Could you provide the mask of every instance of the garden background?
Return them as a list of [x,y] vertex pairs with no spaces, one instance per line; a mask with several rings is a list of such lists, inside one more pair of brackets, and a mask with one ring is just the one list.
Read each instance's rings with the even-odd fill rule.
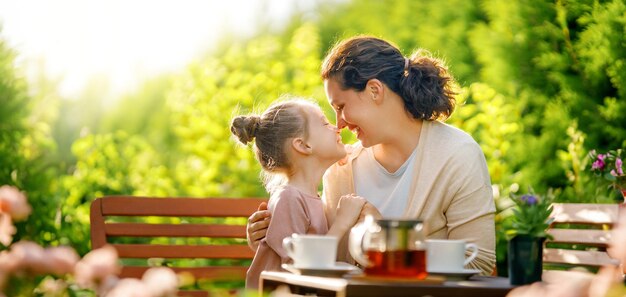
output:
[[[414,49],[424,48],[446,61],[464,91],[459,96],[457,109],[447,122],[470,133],[482,147],[490,170],[498,212],[497,218],[499,272],[505,275],[506,242],[503,229],[510,214],[510,193],[526,193],[529,186],[539,193],[556,188],[557,201],[613,203],[622,199],[591,175],[588,152],[593,149],[602,151],[626,147],[626,7],[624,0],[602,1],[544,1],[466,0],[432,1],[391,0],[355,0],[338,2],[321,1],[310,11],[295,13],[285,27],[278,30],[259,24],[257,33],[251,37],[227,36],[219,46],[179,72],[150,78],[135,92],[123,95],[115,108],[105,109],[96,85],[76,98],[61,98],[55,81],[44,77],[34,82],[27,82],[24,72],[15,61],[21,54],[8,46],[0,32],[0,184],[14,185],[27,193],[33,211],[28,220],[17,224],[18,232],[14,240],[29,239],[44,245],[72,245],[81,255],[89,251],[89,204],[97,197],[117,194],[163,196],[267,196],[259,180],[259,167],[249,149],[234,144],[228,128],[230,119],[236,114],[262,110],[275,99],[285,94],[301,95],[318,100],[330,119],[335,116],[326,102],[319,73],[321,61],[327,51],[337,40],[357,34],[371,34],[394,42],[409,56]],[[348,143],[356,141],[348,131],[341,134]]]

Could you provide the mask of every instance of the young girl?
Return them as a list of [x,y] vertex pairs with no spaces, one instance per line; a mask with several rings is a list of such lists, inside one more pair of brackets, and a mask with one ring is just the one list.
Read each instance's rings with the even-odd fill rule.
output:
[[267,230],[267,235],[260,243],[250,268],[247,273],[246,288],[257,288],[260,274],[262,270],[281,270],[281,264],[290,260],[282,246],[282,240],[293,233],[302,234],[326,234],[341,238],[356,222],[365,202],[363,198],[352,196],[342,196],[334,223],[329,228],[324,212],[322,201],[318,195],[317,190],[326,169],[347,155],[337,127],[329,123],[319,107],[313,103],[299,98],[273,104],[262,115],[238,116],[232,121],[231,131],[244,145],[256,138],[254,148],[257,158],[263,169],[264,183],[270,195],[269,203],[272,219]]

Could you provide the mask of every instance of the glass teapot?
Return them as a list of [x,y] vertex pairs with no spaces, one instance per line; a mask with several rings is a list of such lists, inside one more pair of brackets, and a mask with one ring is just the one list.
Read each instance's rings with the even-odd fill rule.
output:
[[426,248],[424,223],[420,220],[386,219],[375,220],[372,216],[367,216],[363,222],[358,224],[351,229],[349,237],[349,251],[353,258],[364,267],[366,275],[384,276],[425,278],[427,274],[426,265]]

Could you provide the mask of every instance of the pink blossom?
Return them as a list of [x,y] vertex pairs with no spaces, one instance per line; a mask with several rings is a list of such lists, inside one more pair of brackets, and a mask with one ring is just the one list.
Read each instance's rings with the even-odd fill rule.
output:
[[615,166],[617,171],[618,176],[622,176],[624,173],[622,168],[623,162],[620,158],[616,158]]
[[13,236],[16,232],[16,228],[15,228],[9,215],[5,213],[0,213],[0,243],[1,243],[5,246],[6,246],[10,245],[13,239]]
[[13,256],[7,251],[2,251],[0,254],[0,297],[3,289],[10,274],[12,274],[16,269],[18,265],[18,259]]
[[96,291],[96,296],[107,296],[107,295],[117,284],[120,280],[117,276],[113,275],[109,275],[111,276],[107,276],[104,280],[102,280],[98,287]]
[[601,268],[595,276],[591,282],[589,287],[588,296],[615,296],[609,293],[612,287],[622,287],[622,282],[623,280],[622,273],[618,267],[608,265]]
[[19,241],[11,246],[10,254],[18,260],[17,270],[22,271],[38,274],[46,273],[48,269],[48,265],[45,257],[44,248],[33,242],[29,241]]
[[120,268],[117,262],[118,258],[117,252],[114,247],[107,245],[106,246],[93,250],[84,256],[83,259],[78,262],[75,267],[75,277],[78,284],[83,287],[90,287],[95,283],[100,283],[107,277],[119,273]]
[[0,212],[4,212],[9,214],[13,220],[17,221],[22,220],[28,217],[32,210],[29,204],[28,204],[26,196],[15,187],[5,185],[5,186],[0,187]]
[[141,281],[136,279],[126,278],[119,281],[115,287],[105,296],[108,297],[153,297],[149,292],[149,287]]
[[604,161],[607,156],[607,154],[599,154],[597,157],[598,160],[603,161]]
[[597,160],[592,163],[592,170],[603,170],[605,166],[605,163],[601,160]]
[[60,275],[68,274],[73,272],[76,264],[80,258],[79,256],[73,248],[64,246],[54,247],[48,248],[44,251],[47,264],[48,264],[48,272],[53,274]]
[[143,275],[142,280],[147,286],[153,297],[175,296],[178,288],[178,282],[177,275],[171,269],[164,267],[155,267],[147,270]]

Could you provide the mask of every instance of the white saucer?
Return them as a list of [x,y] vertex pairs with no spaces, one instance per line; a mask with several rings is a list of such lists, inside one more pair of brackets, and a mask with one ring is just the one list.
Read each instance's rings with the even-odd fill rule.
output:
[[468,279],[472,276],[480,273],[482,271],[475,269],[464,269],[460,271],[435,271],[437,270],[428,271],[429,275],[437,275],[446,277],[446,279],[451,280],[464,280]]
[[361,269],[353,265],[343,262],[336,262],[333,267],[321,268],[300,268],[296,267],[292,264],[282,264],[281,267],[286,270],[295,274],[317,276],[332,276],[339,277],[345,274],[350,273],[362,273]]

